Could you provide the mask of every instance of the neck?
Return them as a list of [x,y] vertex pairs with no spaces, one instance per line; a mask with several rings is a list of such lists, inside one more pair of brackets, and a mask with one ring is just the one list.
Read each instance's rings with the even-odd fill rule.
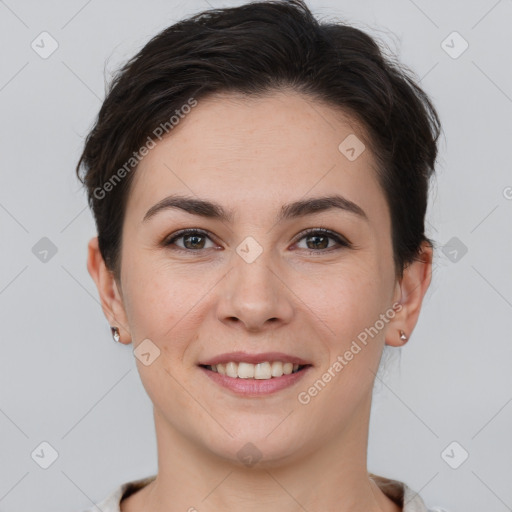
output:
[[122,512],[149,509],[155,512],[196,511],[206,512],[243,510],[249,512],[261,511],[263,507],[266,512],[295,512],[301,510],[336,510],[340,512],[398,512],[402,509],[392,502],[369,477],[366,466],[370,398],[367,414],[361,414],[356,418],[366,418],[346,427],[343,432],[331,432],[329,436],[283,460],[262,458],[258,463],[250,467],[214,454],[195,440],[181,434],[155,409],[155,422],[158,450],[158,477],[147,486],[122,502]]

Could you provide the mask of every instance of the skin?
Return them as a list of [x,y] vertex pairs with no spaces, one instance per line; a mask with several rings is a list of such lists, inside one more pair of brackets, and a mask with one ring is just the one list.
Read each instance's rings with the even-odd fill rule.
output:
[[[369,147],[354,161],[349,161],[337,148],[350,133],[367,140],[357,124],[326,105],[294,92],[281,91],[256,100],[225,94],[201,100],[188,116],[141,161],[134,177],[123,226],[120,279],[106,268],[95,237],[89,242],[88,269],[97,285],[105,315],[111,325],[120,327],[121,342],[136,347],[147,338],[160,349],[160,356],[147,366],[135,359],[142,382],[153,404],[158,453],[158,475],[156,480],[120,503],[124,512],[151,510],[155,512],[236,510],[278,512],[334,510],[342,512],[401,511],[370,479],[366,467],[368,432],[373,384],[384,345],[401,346],[400,329],[410,336],[418,319],[422,302],[431,280],[432,249],[425,243],[418,260],[407,266],[401,281],[394,273],[389,210],[375,173],[375,162]],[[239,350],[253,353],[279,351],[303,357],[314,366],[296,385],[266,397],[241,398],[213,383],[196,365],[218,354]],[[306,406],[298,401],[297,394],[308,389],[347,350],[360,333],[391,309],[396,315]],[[335,191],[363,208],[368,220],[340,208],[274,223],[282,205],[300,199],[330,195]],[[176,209],[163,210],[144,222],[145,213],[170,193],[215,201],[234,212],[233,223],[205,218]],[[249,265],[235,249],[249,235],[263,248],[259,257]],[[352,247],[337,246],[335,239],[300,235],[305,229],[325,227],[350,240]],[[182,238],[166,248],[161,242],[182,228],[197,228],[211,233],[212,237]],[[247,468],[236,454],[249,441],[263,456],[257,464]]]

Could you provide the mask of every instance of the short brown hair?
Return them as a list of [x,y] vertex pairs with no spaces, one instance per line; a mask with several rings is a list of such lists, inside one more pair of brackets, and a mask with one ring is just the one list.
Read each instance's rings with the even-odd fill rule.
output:
[[157,128],[165,124],[193,99],[198,100],[214,93],[231,92],[262,96],[271,91],[289,88],[339,108],[358,121],[366,130],[379,167],[378,177],[390,209],[394,261],[397,274],[401,276],[405,265],[417,257],[422,241],[432,243],[424,234],[424,221],[427,207],[429,180],[434,170],[440,126],[438,116],[428,97],[411,76],[409,70],[383,54],[375,40],[363,31],[342,23],[318,22],[302,0],[273,0],[248,3],[238,7],[207,10],[170,26],[154,37],[130,60],[115,75],[92,130],[88,135],[76,171],[86,188],[98,231],[99,247],[108,268],[119,277],[121,236],[126,203],[137,162],[138,150],[151,140]]

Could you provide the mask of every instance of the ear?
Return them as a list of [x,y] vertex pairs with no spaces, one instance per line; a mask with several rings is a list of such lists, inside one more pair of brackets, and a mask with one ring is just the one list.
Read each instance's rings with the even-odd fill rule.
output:
[[99,249],[98,238],[94,237],[90,241],[88,245],[88,251],[87,266],[89,273],[95,282],[99,293],[102,308],[105,316],[112,327],[118,327],[120,334],[120,342],[126,344],[131,343],[131,335],[128,326],[127,318],[121,293],[112,271],[108,269],[106,265]]
[[[395,290],[395,298],[394,303],[398,303],[398,307],[394,308],[396,312],[394,318],[390,321],[386,337],[386,344],[393,346],[401,346],[405,344],[410,337],[418,320],[423,299],[427,291],[431,281],[433,250],[431,244],[425,241],[422,245],[418,257],[404,269],[403,276],[401,280],[397,282]],[[401,339],[400,334],[400,330],[405,333],[407,339]]]

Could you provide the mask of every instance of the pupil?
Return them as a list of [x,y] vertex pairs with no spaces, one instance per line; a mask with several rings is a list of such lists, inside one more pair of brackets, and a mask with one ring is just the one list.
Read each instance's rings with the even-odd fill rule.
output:
[[[315,247],[312,248],[326,248],[327,246],[325,243],[326,240],[327,242],[327,238],[328,237],[324,236],[313,235],[308,238],[313,239],[319,240],[317,239],[323,239],[324,241],[324,243],[320,246],[316,245]],[[309,246],[309,242],[308,245],[309,249],[310,247]]]
[[[192,242],[192,248],[198,248],[196,244],[197,240],[203,238],[202,236],[192,235],[187,235],[184,240],[185,240],[185,245],[187,245],[186,241],[188,240],[195,239],[195,242]],[[200,243],[198,244],[200,245]],[[200,248],[202,247],[198,247]]]

